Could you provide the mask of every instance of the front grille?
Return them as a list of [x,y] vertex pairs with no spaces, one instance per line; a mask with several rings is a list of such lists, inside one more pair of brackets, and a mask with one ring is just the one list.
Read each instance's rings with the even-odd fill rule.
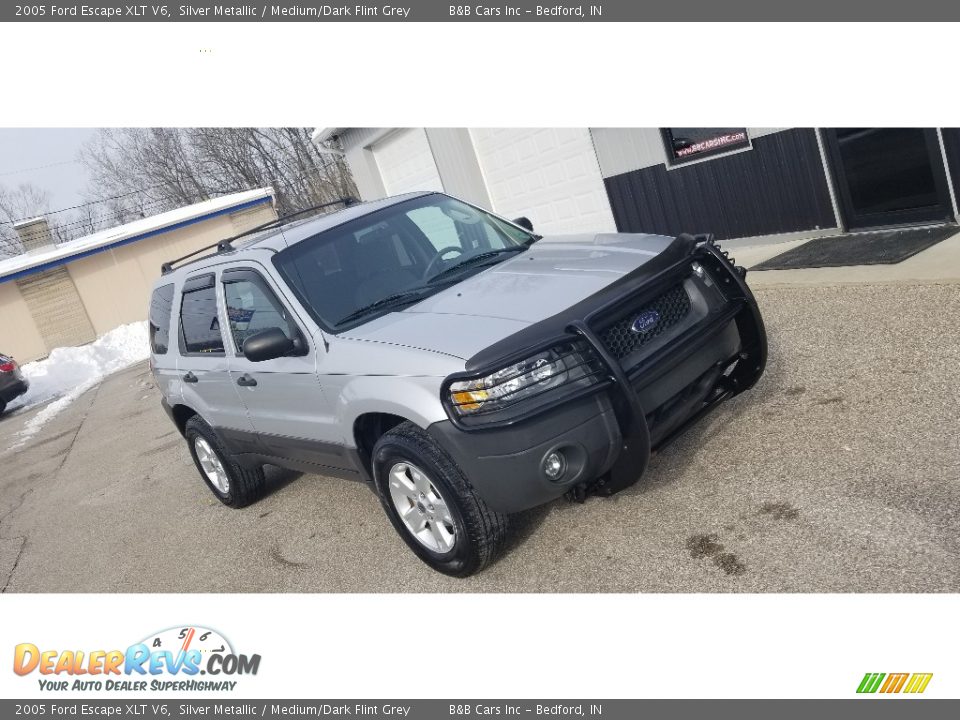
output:
[[690,300],[681,282],[599,333],[599,338],[614,357],[621,360],[650,342],[658,336],[681,321],[690,311]]

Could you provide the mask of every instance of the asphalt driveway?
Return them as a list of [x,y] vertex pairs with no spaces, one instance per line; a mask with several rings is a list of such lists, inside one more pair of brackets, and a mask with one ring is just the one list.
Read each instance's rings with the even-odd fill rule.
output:
[[960,284],[760,288],[757,293],[767,323],[771,349],[767,373],[754,390],[730,402],[653,459],[644,480],[614,498],[575,505],[560,501],[517,517],[511,549],[504,558],[478,576],[465,580],[446,579],[419,563],[393,531],[373,494],[364,485],[316,476],[273,472],[274,491],[259,503],[239,511],[221,506],[200,481],[181,439],[163,413],[145,363],[115,375],[80,398],[19,449],[10,450],[33,410],[0,419],[0,581],[5,592],[411,591],[960,592]]

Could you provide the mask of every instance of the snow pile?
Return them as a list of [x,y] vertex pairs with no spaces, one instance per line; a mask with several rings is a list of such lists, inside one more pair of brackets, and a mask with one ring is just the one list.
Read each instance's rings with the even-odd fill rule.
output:
[[30,382],[30,389],[19,400],[23,407],[29,407],[53,400],[26,423],[17,446],[24,442],[81,395],[109,375],[130,365],[148,358],[149,354],[147,323],[143,321],[117,327],[86,346],[55,348],[46,359],[26,364],[20,369]]

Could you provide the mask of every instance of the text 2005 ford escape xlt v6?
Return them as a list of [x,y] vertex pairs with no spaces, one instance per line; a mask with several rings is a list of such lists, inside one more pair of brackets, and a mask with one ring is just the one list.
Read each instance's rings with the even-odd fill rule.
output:
[[716,405],[755,384],[766,363],[766,339],[761,317],[744,275],[707,236],[669,237],[619,233],[539,237],[523,218],[514,223],[441,193],[416,193],[348,207],[322,216],[275,226],[220,244],[212,254],[169,262],[154,289],[150,311],[152,365],[165,408],[185,438],[202,478],[221,501],[236,508],[256,500],[264,488],[263,464],[371,481],[391,522],[412,550],[432,568],[463,577],[486,566],[504,544],[508,515],[567,495],[573,498],[611,494],[638,481],[651,454]]

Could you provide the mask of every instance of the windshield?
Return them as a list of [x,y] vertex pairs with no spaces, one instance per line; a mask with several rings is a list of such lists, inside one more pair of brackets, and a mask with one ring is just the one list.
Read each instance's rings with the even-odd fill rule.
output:
[[473,273],[521,252],[537,237],[491,214],[444,195],[434,194],[403,202],[333,228],[298,243],[278,253],[273,260],[280,273],[321,326],[334,331],[341,330],[368,319],[373,315],[416,302]]

